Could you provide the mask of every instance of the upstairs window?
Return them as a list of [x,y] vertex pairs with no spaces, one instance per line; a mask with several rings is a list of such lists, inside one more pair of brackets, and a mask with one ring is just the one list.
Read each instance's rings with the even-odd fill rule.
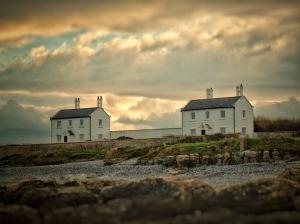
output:
[[70,127],[72,127],[72,120],[69,120],[68,122]]
[[246,110],[243,110],[242,113],[242,117],[245,118],[246,118]]
[[102,121],[101,118],[98,122],[99,127],[102,127]]
[[191,112],[191,119],[194,120],[195,118],[195,112]]
[[221,118],[225,118],[225,114],[226,116],[225,111],[226,110],[221,110],[220,112],[220,116]]
[[80,119],[80,126],[83,126],[84,124],[84,119]]
[[61,120],[57,121],[57,128],[61,128],[61,121],[59,121]]
[[206,116],[206,119],[209,119],[210,117],[210,112],[208,111],[205,112]]

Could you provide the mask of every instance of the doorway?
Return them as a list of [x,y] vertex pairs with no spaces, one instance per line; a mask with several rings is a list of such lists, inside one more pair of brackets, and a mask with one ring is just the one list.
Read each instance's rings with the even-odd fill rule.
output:
[[64,136],[64,142],[66,143],[68,139],[67,140],[67,136]]
[[206,134],[206,130],[202,129],[201,131],[201,135],[205,135]]

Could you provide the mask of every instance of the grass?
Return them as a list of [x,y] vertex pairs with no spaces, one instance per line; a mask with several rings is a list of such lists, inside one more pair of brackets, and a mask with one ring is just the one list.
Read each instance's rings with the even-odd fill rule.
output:
[[60,158],[73,159],[71,160],[82,159],[100,159],[104,158],[105,154],[105,153],[103,150],[95,149],[81,150],[83,149],[73,149],[71,150],[67,150],[59,151],[56,155],[55,157]]

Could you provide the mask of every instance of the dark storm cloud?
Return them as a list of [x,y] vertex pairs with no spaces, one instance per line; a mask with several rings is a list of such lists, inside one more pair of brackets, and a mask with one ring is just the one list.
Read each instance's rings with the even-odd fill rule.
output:
[[18,103],[18,101],[10,100],[0,107],[0,144],[13,143],[30,143],[34,142],[38,143],[45,142],[49,142],[50,138],[49,137],[50,131],[49,127],[48,120],[44,120],[46,115],[39,111],[33,108],[25,108]]

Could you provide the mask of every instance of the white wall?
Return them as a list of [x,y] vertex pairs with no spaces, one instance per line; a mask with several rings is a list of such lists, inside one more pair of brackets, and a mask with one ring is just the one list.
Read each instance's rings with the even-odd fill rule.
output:
[[[254,120],[253,107],[245,97],[241,97],[236,103],[235,105],[236,109],[235,117],[236,119],[236,125],[235,123],[236,129],[236,133],[242,133],[242,128],[245,127],[246,129],[246,134],[251,135],[253,135],[254,129]],[[243,119],[242,112],[244,109],[246,112],[246,117],[244,118]]]
[[[91,115],[92,133],[92,140],[100,140],[99,138],[99,134],[101,134],[103,139],[110,139],[110,118],[108,114],[101,108],[96,109]],[[100,118],[102,121],[102,126],[99,126],[99,122]]]
[[[68,140],[68,142],[77,142],[81,141],[80,138],[80,134],[84,134],[84,141],[89,140],[90,140],[90,118],[74,118],[70,119],[67,119],[51,120],[51,142],[56,144],[57,140],[57,135],[61,135],[61,142],[64,142],[64,136],[67,136]],[[61,128],[57,128],[57,122],[61,120]],[[80,126],[80,119],[84,119],[84,123],[83,126]],[[75,136],[71,136],[68,132],[68,130],[69,130],[73,131],[74,135]],[[72,126],[69,126],[69,120],[72,120]]]
[[148,129],[132,130],[112,131],[111,132],[111,139],[115,139],[123,136],[128,137],[135,139],[154,138],[160,138],[165,136],[178,135],[182,135],[182,129],[180,128],[164,128],[162,129]]
[[[206,134],[209,134],[220,133],[220,128],[225,127],[226,129],[226,133],[233,133],[234,131],[233,112],[233,108],[223,108],[221,109],[212,109],[202,110],[184,111],[183,110],[182,115],[183,135],[191,135],[191,129],[196,129],[196,135],[201,135],[201,131],[203,128],[202,124],[203,126],[204,124],[204,129],[206,130]],[[220,111],[222,110],[226,111],[225,112],[225,118],[221,118]],[[210,115],[209,119],[206,119],[206,111],[209,111]],[[195,112],[195,119],[191,119],[191,112]],[[205,124],[209,124],[210,125],[212,129],[208,129],[205,125]]]

